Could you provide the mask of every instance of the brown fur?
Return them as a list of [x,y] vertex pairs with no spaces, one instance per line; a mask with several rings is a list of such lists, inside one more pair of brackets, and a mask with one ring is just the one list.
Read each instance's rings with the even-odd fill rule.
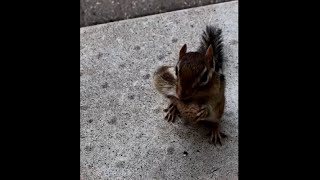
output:
[[[154,74],[154,83],[157,90],[171,100],[171,107],[166,109],[168,113],[166,117],[169,121],[173,121],[178,115],[183,119],[195,124],[203,122],[211,125],[212,129],[210,142],[219,143],[221,144],[221,136],[225,136],[219,130],[219,123],[222,116],[223,116],[225,103],[225,81],[223,75],[213,71],[211,77],[206,85],[202,87],[191,88],[191,84],[194,83],[205,67],[210,68],[209,62],[207,64],[203,54],[195,53],[188,53],[183,56],[183,60],[181,61],[177,79],[175,79],[173,74],[168,71],[168,68],[174,68],[171,66],[160,66]],[[166,92],[164,87],[169,87],[176,90],[178,96],[167,96]],[[182,96],[180,91],[186,92],[189,97],[182,99],[178,98]]]

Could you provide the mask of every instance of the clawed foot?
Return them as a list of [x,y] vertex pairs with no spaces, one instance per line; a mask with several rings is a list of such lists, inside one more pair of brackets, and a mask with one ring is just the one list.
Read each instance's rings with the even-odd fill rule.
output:
[[173,104],[173,103],[169,103],[171,104],[165,109],[164,108],[164,112],[168,112],[167,113],[165,117],[165,121],[166,120],[169,122],[174,122],[177,115],[179,115],[176,105]]
[[216,146],[217,142],[221,145],[219,146],[222,146],[222,139],[227,137],[224,133],[220,132],[219,128],[213,128],[211,132],[211,135],[209,143],[213,144],[212,143]]

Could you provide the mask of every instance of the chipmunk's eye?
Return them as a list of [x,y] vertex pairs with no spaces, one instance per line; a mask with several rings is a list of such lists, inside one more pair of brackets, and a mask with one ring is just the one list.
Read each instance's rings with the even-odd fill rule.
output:
[[202,85],[202,86],[206,84],[208,81],[208,71],[206,71],[202,76],[200,80],[200,85]]

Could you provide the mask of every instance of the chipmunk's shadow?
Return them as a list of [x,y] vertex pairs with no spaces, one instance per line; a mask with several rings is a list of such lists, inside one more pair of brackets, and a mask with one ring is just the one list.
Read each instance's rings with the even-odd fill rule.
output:
[[203,122],[195,124],[179,118],[178,117],[176,121],[177,121],[179,125],[174,133],[178,136],[184,141],[187,141],[193,144],[197,144],[199,145],[203,143],[209,143],[209,141],[211,133],[211,129],[210,124]]
[[[226,136],[221,139],[222,146],[217,140],[216,146],[211,142],[210,141],[212,129],[212,124],[204,121],[196,124],[189,122],[180,118],[177,118],[176,121],[177,125],[175,129],[174,130],[174,134],[180,138],[180,140],[197,147],[201,148],[205,147],[211,149],[211,147],[216,150],[216,148],[221,149],[221,147],[225,147],[226,143],[233,138],[229,135],[230,134],[224,131],[228,129],[221,127],[221,132],[226,135]],[[226,119],[223,119],[220,124],[223,126],[224,125],[229,124]]]

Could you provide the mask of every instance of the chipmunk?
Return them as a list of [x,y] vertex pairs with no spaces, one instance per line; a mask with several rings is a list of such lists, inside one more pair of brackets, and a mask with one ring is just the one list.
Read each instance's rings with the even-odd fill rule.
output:
[[187,52],[187,45],[184,44],[179,53],[179,59],[176,66],[161,66],[155,71],[153,79],[156,89],[163,95],[170,100],[170,105],[163,111],[168,112],[164,119],[174,122],[176,115],[194,123],[198,123],[202,122],[211,124],[211,133],[210,142],[216,145],[217,141],[221,145],[221,139],[227,136],[220,132],[219,122],[224,112],[225,100],[225,78],[222,71],[222,65],[224,57],[222,50],[223,49],[221,33],[221,29],[216,28],[211,26],[207,26],[205,31],[202,36],[202,41],[200,46],[196,52]]

